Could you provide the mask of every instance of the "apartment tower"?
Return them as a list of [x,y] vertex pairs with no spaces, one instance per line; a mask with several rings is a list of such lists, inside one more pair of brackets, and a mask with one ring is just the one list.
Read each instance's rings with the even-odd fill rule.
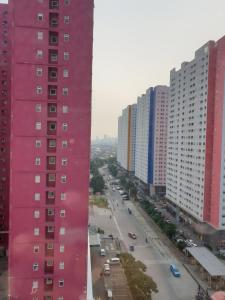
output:
[[10,207],[9,218],[10,222],[9,251],[9,299],[13,300],[42,299],[49,300],[86,299],[88,203],[90,134],[92,53],[93,25],[93,0],[10,0],[9,4],[11,23],[12,57],[11,62],[11,121],[10,160]]
[[120,165],[126,170],[130,172],[134,172],[135,166],[135,148],[136,142],[135,144],[136,136],[136,118],[137,106],[138,105],[134,104],[132,105],[128,105],[124,110],[123,108],[122,114],[118,119],[118,137],[117,156],[117,160]]
[[151,195],[157,194],[161,195],[165,194],[166,168],[167,131],[167,112],[169,92],[169,87],[165,86],[155,86],[157,87],[147,89],[146,93],[139,97],[137,102],[136,135],[135,169],[135,176],[150,187],[150,191]]
[[208,223],[216,229],[225,229],[225,89],[224,77],[225,71],[225,36],[216,42],[210,41],[195,52],[195,56],[192,61],[182,63],[180,70],[172,69],[170,76],[170,96],[168,114],[168,137],[167,160],[167,177],[166,181],[167,189],[167,198],[196,220]]

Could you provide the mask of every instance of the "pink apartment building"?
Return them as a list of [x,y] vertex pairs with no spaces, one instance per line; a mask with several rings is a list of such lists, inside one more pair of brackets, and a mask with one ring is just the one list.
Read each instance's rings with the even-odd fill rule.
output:
[[9,300],[72,300],[86,299],[88,203],[91,102],[93,20],[93,0],[10,0],[9,5],[12,47],[11,70],[11,117],[10,160],[9,259]]
[[5,255],[8,247],[8,227],[9,223],[8,219],[9,209],[9,163],[10,153],[9,149],[10,131],[10,64],[10,50],[9,27],[9,20],[8,5],[4,4],[0,4],[0,70],[0,255]]
[[195,52],[195,56],[193,60],[189,62],[183,62],[179,70],[172,69],[170,76],[170,97],[168,113],[168,135],[167,158],[167,178],[166,182],[167,194],[167,198],[179,207],[195,221],[208,223],[214,228],[218,230],[225,230],[225,36],[224,36],[216,42],[209,41]]

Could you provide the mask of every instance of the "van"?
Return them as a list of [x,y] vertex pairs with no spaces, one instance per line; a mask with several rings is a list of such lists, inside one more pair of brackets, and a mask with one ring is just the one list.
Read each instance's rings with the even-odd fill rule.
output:
[[120,264],[120,259],[116,257],[110,259],[110,264]]
[[105,249],[101,248],[103,249],[100,249],[100,256],[106,256],[106,252]]

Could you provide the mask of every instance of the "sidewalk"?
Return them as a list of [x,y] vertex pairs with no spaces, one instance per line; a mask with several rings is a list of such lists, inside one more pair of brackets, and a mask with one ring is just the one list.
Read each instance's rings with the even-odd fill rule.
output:
[[140,204],[136,202],[132,202],[135,207],[145,220],[150,227],[152,227],[157,234],[163,241],[164,243],[174,255],[176,257],[181,261],[184,263],[188,262],[186,256],[177,249],[172,242],[165,234],[149,216],[140,206]]

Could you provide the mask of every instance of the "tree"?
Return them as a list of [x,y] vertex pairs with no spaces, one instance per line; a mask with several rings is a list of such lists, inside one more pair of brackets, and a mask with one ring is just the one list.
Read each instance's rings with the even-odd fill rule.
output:
[[134,299],[143,300],[151,300],[152,298],[151,299],[152,292],[156,293],[158,292],[156,283],[155,283],[151,277],[145,274],[147,268],[146,267],[141,261],[136,261],[134,257],[131,254],[127,253],[122,253],[120,256],[121,261],[125,272],[130,290]]
[[93,189],[94,194],[95,193],[100,192],[98,193],[102,193],[102,192],[104,189],[105,185],[103,177],[99,174],[98,175],[94,175],[91,180],[90,185]]

